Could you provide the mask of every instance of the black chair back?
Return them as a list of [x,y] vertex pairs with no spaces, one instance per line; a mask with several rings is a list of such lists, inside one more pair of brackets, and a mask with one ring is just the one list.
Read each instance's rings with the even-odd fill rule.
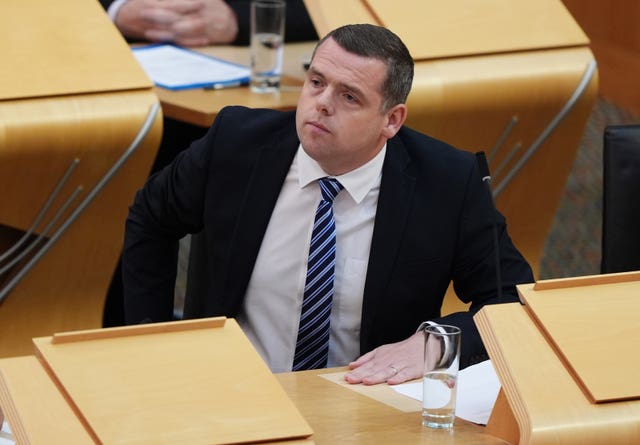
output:
[[603,216],[601,273],[625,272],[635,270],[640,270],[640,125],[606,126],[604,134],[603,167]]

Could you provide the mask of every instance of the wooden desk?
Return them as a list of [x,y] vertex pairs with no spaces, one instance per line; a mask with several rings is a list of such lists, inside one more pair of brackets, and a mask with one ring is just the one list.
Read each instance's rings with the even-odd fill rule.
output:
[[502,385],[502,387],[486,430],[515,444],[595,445],[606,444],[640,444],[640,401],[637,377],[640,361],[634,352],[640,340],[636,315],[640,309],[637,296],[640,289],[640,272],[623,273],[540,281],[535,284],[519,285],[518,289],[523,305],[516,303],[485,306],[473,317]]
[[[309,423],[314,431],[312,438],[318,445],[327,444],[454,444],[505,444],[505,442],[487,434],[484,427],[457,419],[453,431],[434,430],[421,426],[420,402],[415,401],[415,412],[404,412],[382,402],[339,385],[319,376],[319,374],[340,371],[340,369],[328,369],[276,374],[277,378],[297,407]],[[386,400],[407,398],[387,386],[387,394],[383,394]],[[375,387],[376,392],[384,387]]]
[[[173,91],[156,87],[155,92],[161,101],[164,115],[171,118],[204,127],[209,127],[217,114],[225,105],[240,105],[252,108],[270,108],[282,110],[291,110],[295,108],[304,76],[303,62],[309,60],[316,42],[286,44],[285,49],[283,67],[283,84],[280,92],[264,94],[252,93],[248,87],[243,87],[218,90],[210,90],[196,89]],[[217,46],[200,49],[203,53],[227,60],[242,64],[247,64],[249,59],[249,52],[248,47]]]
[[[277,379],[313,430],[312,441],[318,445],[329,444],[415,444],[444,445],[455,444],[502,445],[508,443],[487,434],[484,427],[458,419],[452,431],[427,429],[421,425],[420,403],[414,400],[416,408],[414,412],[406,412],[322,378],[318,374],[340,371],[340,369],[327,369],[301,372],[276,374]],[[0,406],[11,425],[12,419],[22,417],[22,422],[11,427],[17,439],[36,445],[52,443],[83,444],[90,443],[95,439],[81,424],[63,397],[49,379],[37,359],[32,356],[0,360]],[[401,403],[405,404],[407,397],[399,394],[389,387],[370,387],[377,392],[386,390],[385,400],[402,399]],[[289,445],[299,442],[291,441]]]

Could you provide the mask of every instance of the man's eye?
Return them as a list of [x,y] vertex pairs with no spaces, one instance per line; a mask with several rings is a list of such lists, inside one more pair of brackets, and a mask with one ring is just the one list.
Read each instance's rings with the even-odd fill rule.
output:
[[321,83],[319,80],[315,79],[311,79],[310,82],[314,87],[318,87],[322,84]]
[[348,93],[344,95],[345,99],[349,102],[355,102],[357,101],[356,97]]

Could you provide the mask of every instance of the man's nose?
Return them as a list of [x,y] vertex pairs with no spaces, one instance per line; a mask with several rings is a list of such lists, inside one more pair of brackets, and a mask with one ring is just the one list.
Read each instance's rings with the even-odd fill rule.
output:
[[330,88],[326,88],[326,89],[316,96],[316,108],[320,113],[329,115],[333,113],[334,106],[333,105],[333,97]]

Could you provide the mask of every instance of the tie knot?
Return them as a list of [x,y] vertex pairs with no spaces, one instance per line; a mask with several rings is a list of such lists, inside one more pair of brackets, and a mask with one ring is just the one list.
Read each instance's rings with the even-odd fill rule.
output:
[[343,188],[342,184],[335,178],[324,177],[319,179],[320,189],[321,187],[322,199],[331,203]]

